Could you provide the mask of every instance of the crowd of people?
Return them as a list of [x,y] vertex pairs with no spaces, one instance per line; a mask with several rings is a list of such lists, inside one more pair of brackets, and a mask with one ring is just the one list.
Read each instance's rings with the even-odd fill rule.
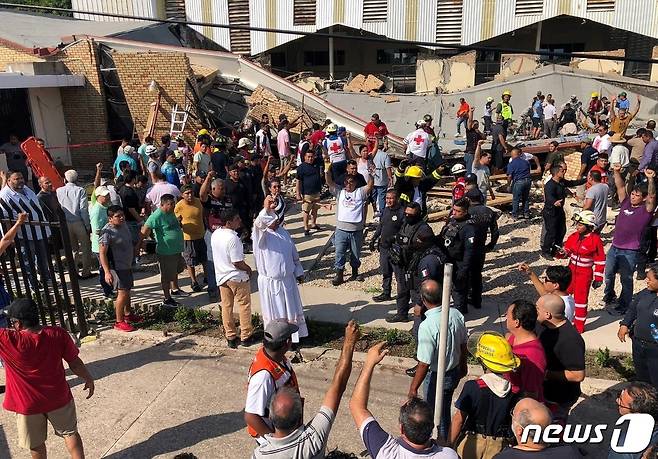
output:
[[[352,355],[361,331],[350,321],[334,377],[320,409],[308,424],[303,423],[302,387],[286,354],[300,345],[308,334],[299,287],[305,276],[295,244],[285,225],[291,198],[301,205],[304,239],[327,230],[318,225],[318,209],[335,200],[334,286],[364,280],[360,270],[363,246],[379,253],[383,291],[372,298],[375,302],[396,301],[396,312],[385,319],[393,323],[413,322],[417,364],[406,371],[411,378],[407,401],[400,409],[400,438],[384,431],[367,407],[373,370],[388,352],[381,343],[370,349],[348,406],[371,457],[521,458],[582,457],[577,448],[518,441],[527,425],[565,424],[585,376],[585,330],[590,289],[604,287],[609,313],[623,316],[617,339],[632,337],[636,381],[627,386],[618,397],[619,412],[643,412],[658,417],[658,335],[654,322],[658,292],[658,265],[652,264],[656,255],[656,176],[658,145],[650,125],[629,137],[626,132],[640,105],[632,113],[624,92],[611,100],[607,110],[596,94],[586,112],[574,95],[558,115],[552,97],[538,93],[532,105],[533,137],[549,136],[575,122],[570,111],[580,112],[598,131],[594,140],[581,142],[581,168],[574,179],[566,179],[567,165],[558,141],[551,142],[543,166],[537,157],[507,143],[513,116],[510,91],[504,91],[498,104],[488,99],[481,132],[472,107],[461,98],[456,131],[466,130],[465,158],[448,169],[437,143],[431,115],[425,115],[405,139],[407,157],[394,166],[388,151],[388,128],[376,113],[363,129],[364,144],[357,144],[349,132],[329,120],[301,131],[296,149],[289,133],[301,120],[280,115],[275,128],[268,115],[238,125],[226,136],[213,129],[201,129],[189,146],[183,137],[162,136],[158,145],[148,136],[137,149],[126,139],[118,149],[111,176],[99,162],[90,201],[74,170],[65,171],[66,184],[54,190],[49,178],[39,177],[37,195],[25,183],[25,170],[12,169],[4,178],[0,199],[17,202],[32,201],[49,215],[62,215],[84,279],[94,277],[95,264],[104,296],[115,299],[115,329],[131,333],[142,319],[132,308],[133,272],[151,246],[158,261],[163,307],[179,307],[178,298],[191,294],[179,284],[179,275],[187,270],[192,292],[207,290],[208,300],[221,302],[223,331],[229,348],[250,347],[257,342],[251,315],[251,278],[255,270],[265,335],[250,368],[244,418],[256,446],[254,457],[321,457],[352,369]],[[65,380],[62,359],[85,381],[91,397],[94,381],[61,328],[40,326],[35,302],[16,299],[6,311],[13,328],[0,330],[0,353],[7,370],[6,409],[19,413],[19,443],[32,451],[33,457],[44,457],[46,419],[64,439],[72,457],[83,457],[82,442],[75,427],[75,408]],[[512,218],[530,218],[530,192],[534,175],[543,175],[541,255],[547,260],[568,259],[568,266],[550,265],[541,279],[526,263],[519,266],[537,290],[538,300],[519,299],[506,306],[505,332],[468,333],[464,322],[469,310],[482,308],[485,255],[495,250],[499,238],[498,213],[486,205],[497,198],[491,176],[496,169],[506,173],[513,196]],[[434,425],[443,274],[447,262],[453,267],[443,394],[439,426]],[[450,213],[437,233],[426,221],[428,192],[449,175],[454,180]],[[466,374],[469,352],[482,367],[482,377],[466,381],[452,408],[452,397]],[[28,239],[32,253],[48,253],[49,230],[40,228]],[[600,234],[608,227],[607,208],[619,209],[607,254]],[[571,195],[575,196],[574,232],[567,236],[565,204]],[[374,235],[367,241],[363,240],[369,208],[373,209]],[[47,372],[57,384],[31,378],[30,371]],[[633,274],[648,287],[633,298]],[[622,289],[617,299],[614,284],[619,273]],[[50,352],[40,360],[34,357],[45,345]],[[17,234],[4,235],[1,251]],[[246,262],[247,253],[253,252],[255,267]]]

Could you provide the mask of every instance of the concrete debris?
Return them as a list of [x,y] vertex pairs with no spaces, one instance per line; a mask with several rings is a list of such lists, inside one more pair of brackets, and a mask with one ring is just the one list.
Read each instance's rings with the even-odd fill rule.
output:
[[398,102],[400,101],[399,97],[395,96],[384,96],[383,98],[386,103],[393,103]]
[[268,113],[270,120],[278,120],[280,114],[285,114],[290,122],[296,119],[301,115],[303,115],[298,126],[297,126],[290,131],[298,134],[303,129],[311,126],[317,120],[310,117],[308,110],[287,101],[276,95],[271,91],[259,85],[250,96],[245,98],[246,101],[249,106],[249,111],[248,116],[260,120],[263,114]]
[[[624,61],[619,61],[605,60],[593,58],[571,58],[570,67],[604,74],[611,73],[619,75],[623,75],[624,65]],[[618,49],[611,51],[597,51],[587,52],[591,54],[604,56],[625,57],[625,49]]]
[[299,72],[295,74],[289,76],[285,78],[287,80],[295,84],[305,90],[312,93],[317,94],[325,90],[325,80],[319,77],[315,77],[312,72],[305,71],[307,72]]
[[530,73],[542,66],[538,56],[525,54],[502,54],[501,57],[500,73],[496,74],[494,78],[496,80],[505,80],[520,74]]
[[374,91],[371,91],[367,94],[371,97],[381,97],[381,96],[378,92]]
[[368,93],[372,91],[376,91],[381,90],[385,83],[380,79],[371,74],[367,75],[367,77],[362,74],[358,74],[348,83],[343,87],[343,90],[349,92],[364,92]]
[[475,85],[475,72],[476,52],[472,51],[447,58],[437,58],[433,56],[421,57],[416,61],[416,92],[421,93],[451,93],[461,91]]
[[573,152],[573,153],[565,155],[565,162],[567,165],[567,172],[565,175],[565,179],[570,180],[575,180],[579,178],[579,173],[581,165],[580,158],[581,160],[581,152]]

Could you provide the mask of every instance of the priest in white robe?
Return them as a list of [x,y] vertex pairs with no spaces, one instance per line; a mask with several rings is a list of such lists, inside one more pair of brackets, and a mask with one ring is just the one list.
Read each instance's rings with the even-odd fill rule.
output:
[[283,218],[276,213],[277,202],[270,196],[266,196],[264,207],[255,219],[252,232],[253,252],[258,272],[258,287],[263,321],[265,326],[273,319],[284,319],[298,326],[300,330],[292,336],[293,343],[298,343],[300,338],[308,336],[308,330],[306,325],[298,283],[302,281],[304,273],[295,245],[289,233],[281,225]]

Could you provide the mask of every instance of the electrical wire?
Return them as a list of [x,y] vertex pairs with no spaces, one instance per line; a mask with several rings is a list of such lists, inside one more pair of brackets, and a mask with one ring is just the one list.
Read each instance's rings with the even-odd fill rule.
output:
[[592,59],[653,64],[658,64],[658,59],[648,59],[621,57],[583,53],[572,53],[552,51],[541,51],[509,48],[489,47],[474,45],[441,44],[414,40],[397,40],[386,37],[354,36],[317,31],[310,32],[295,30],[239,25],[172,19],[163,19],[149,18],[124,14],[97,12],[65,8],[30,5],[0,2],[0,7],[5,7],[11,9],[22,9],[46,11],[60,13],[82,14],[112,18],[135,20],[166,24],[173,24],[260,32],[267,32],[301,36],[307,36],[351,40],[356,40],[363,42],[389,43],[398,47],[406,45],[442,49],[448,49],[457,51],[461,53],[469,51],[494,52],[555,57]]

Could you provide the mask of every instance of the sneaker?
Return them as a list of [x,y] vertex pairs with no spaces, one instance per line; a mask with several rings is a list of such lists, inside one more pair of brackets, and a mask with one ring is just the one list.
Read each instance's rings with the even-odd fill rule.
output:
[[373,297],[373,301],[378,302],[383,302],[392,300],[392,298],[390,294],[388,293],[382,293],[378,295]]
[[135,314],[131,313],[131,314],[124,315],[124,318],[125,322],[134,323],[140,323],[144,320],[142,316]]
[[203,286],[202,288],[198,283],[193,283],[191,287],[191,289],[195,292],[199,292],[203,290]]
[[417,370],[418,364],[417,364],[413,367],[409,368],[405,370],[405,373],[410,377],[414,378]]
[[210,293],[209,291],[208,295],[210,303],[211,302],[219,301],[220,298],[219,293]]
[[543,252],[543,250],[540,254],[541,257],[547,260],[552,261],[555,259],[551,253]]
[[252,334],[250,337],[245,340],[241,340],[241,342],[240,344],[244,347],[249,347],[253,345],[258,343],[260,341]]
[[237,349],[238,348],[239,340],[238,338],[235,338],[227,340],[227,344],[229,348],[233,349]]
[[305,229],[304,232],[304,236],[309,237],[310,235],[310,231],[309,229]]
[[184,291],[179,288],[180,289],[174,290],[173,290],[169,293],[173,296],[182,297],[186,297],[190,296],[190,293]]
[[113,328],[120,331],[127,332],[132,332],[137,330],[128,323],[124,321],[120,322],[115,323]]
[[180,306],[180,303],[179,303],[172,298],[167,298],[169,299],[165,299],[162,303],[162,306],[167,307],[172,307],[176,308]]

